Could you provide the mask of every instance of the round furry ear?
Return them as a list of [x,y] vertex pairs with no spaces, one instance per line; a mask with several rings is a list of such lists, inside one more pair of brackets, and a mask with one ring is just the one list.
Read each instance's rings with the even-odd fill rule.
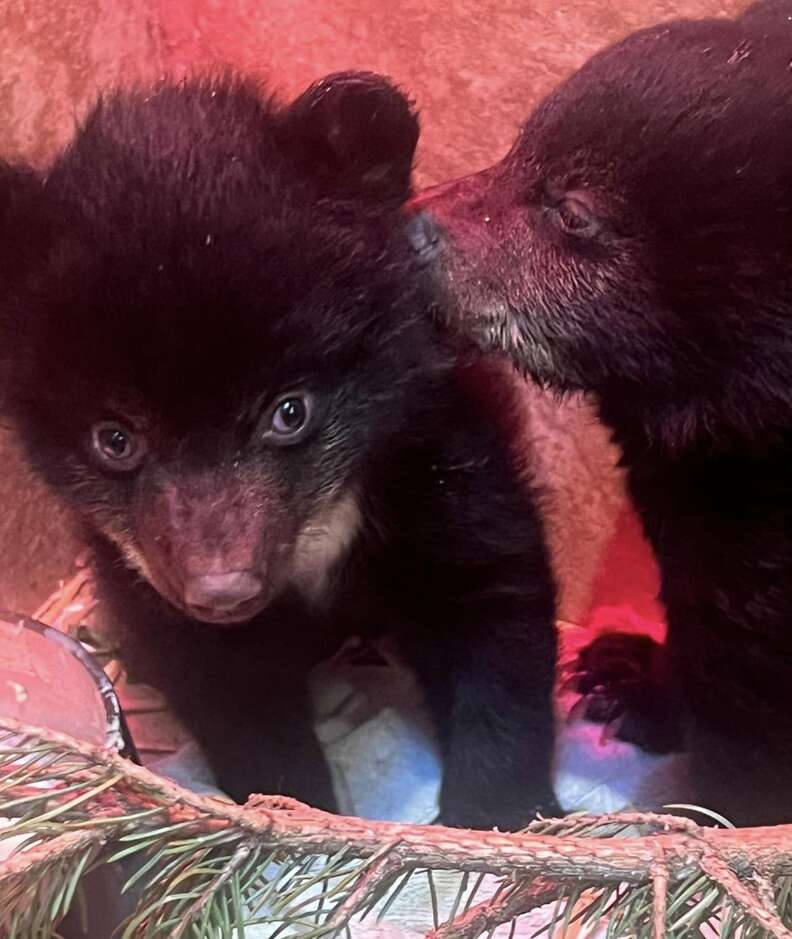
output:
[[366,72],[344,72],[330,75],[317,82],[293,102],[286,112],[286,130],[291,143],[297,151],[294,156],[331,191],[353,197],[405,200],[410,195],[412,163],[419,134],[418,119],[408,98],[384,76]]

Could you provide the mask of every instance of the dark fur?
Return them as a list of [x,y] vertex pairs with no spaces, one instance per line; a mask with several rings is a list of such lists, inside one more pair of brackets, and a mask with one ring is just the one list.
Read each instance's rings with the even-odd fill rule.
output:
[[[6,401],[36,469],[75,510],[92,541],[104,596],[120,628],[125,656],[134,674],[158,685],[201,743],[224,789],[241,801],[252,791],[285,792],[321,807],[335,806],[329,775],[310,724],[306,672],[351,634],[394,633],[423,684],[445,749],[442,821],[455,825],[519,827],[539,810],[552,811],[554,601],[540,521],[509,440],[516,412],[509,384],[490,365],[457,366],[445,339],[427,317],[428,292],[412,261],[399,210],[408,193],[418,123],[401,94],[373,75],[342,75],[318,84],[288,108],[266,101],[254,87],[229,79],[116,94],[99,103],[41,186],[7,184],[6,228],[22,275],[3,303]],[[265,582],[249,616],[232,628],[198,621],[185,611],[184,583],[191,575],[228,570],[254,570]],[[91,423],[120,416],[134,422],[148,436],[148,458],[135,474],[102,472],[91,458]],[[275,448],[261,440],[262,421],[273,395],[296,388],[315,392],[319,419],[314,432],[296,446]]]
[[696,764],[702,803],[742,824],[792,821],[792,293],[792,2],[777,0],[758,5],[738,20],[677,21],[640,32],[595,56],[535,110],[508,156],[498,165],[418,199],[446,231],[422,239],[421,254],[436,255],[452,300],[451,321],[485,347],[505,349],[520,367],[551,388],[592,391],[623,450],[632,493],[660,562],[668,619],[671,675],[688,712],[687,740]]

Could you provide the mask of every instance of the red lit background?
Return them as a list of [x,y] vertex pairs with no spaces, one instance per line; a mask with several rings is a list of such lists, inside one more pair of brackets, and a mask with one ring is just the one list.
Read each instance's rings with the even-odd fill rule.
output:
[[[603,44],[645,25],[682,14],[695,16],[734,13],[743,2],[702,0],[447,0],[151,0],[18,0],[0,5],[0,152],[43,164],[68,135],[76,117],[101,87],[201,68],[233,65],[267,78],[285,97],[332,70],[364,67],[392,75],[413,94],[422,112],[424,129],[417,170],[418,185],[435,182],[486,166],[506,150],[522,117],[543,93]],[[535,449],[538,479],[547,492],[547,518],[561,589],[561,616],[586,621],[594,607],[628,605],[647,618],[657,618],[655,569],[635,518],[628,509],[607,437],[589,409],[576,402],[561,406],[526,389],[526,438]],[[0,606],[30,612],[67,574],[79,549],[56,508],[23,470],[12,440],[0,431]]]

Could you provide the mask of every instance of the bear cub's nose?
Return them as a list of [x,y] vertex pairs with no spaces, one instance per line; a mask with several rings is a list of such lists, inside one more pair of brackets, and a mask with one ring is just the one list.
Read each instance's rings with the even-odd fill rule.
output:
[[418,260],[424,264],[429,264],[437,255],[443,242],[440,228],[433,216],[427,211],[422,211],[410,218],[406,226],[406,234],[411,247]]
[[260,578],[252,572],[243,570],[217,574],[206,574],[191,578],[186,584],[184,598],[187,605],[192,608],[220,613],[232,611],[260,594],[263,588],[263,584]]

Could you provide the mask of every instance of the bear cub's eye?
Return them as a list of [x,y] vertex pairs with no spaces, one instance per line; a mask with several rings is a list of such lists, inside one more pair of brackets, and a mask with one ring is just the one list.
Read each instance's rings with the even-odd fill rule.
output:
[[276,433],[289,434],[295,433],[303,427],[307,418],[307,410],[304,400],[300,398],[290,398],[280,403],[273,414],[272,428]]
[[553,213],[559,228],[566,233],[580,237],[592,237],[598,233],[601,226],[589,199],[580,194],[572,194],[568,193],[555,204]]
[[121,472],[129,472],[139,467],[146,453],[146,445],[144,436],[119,421],[104,421],[94,424],[91,430],[91,441],[93,453],[104,467]]
[[290,392],[278,397],[268,412],[268,418],[264,424],[264,438],[269,442],[279,445],[289,445],[299,442],[304,438],[311,428],[314,411],[314,401],[312,396],[305,392]]

